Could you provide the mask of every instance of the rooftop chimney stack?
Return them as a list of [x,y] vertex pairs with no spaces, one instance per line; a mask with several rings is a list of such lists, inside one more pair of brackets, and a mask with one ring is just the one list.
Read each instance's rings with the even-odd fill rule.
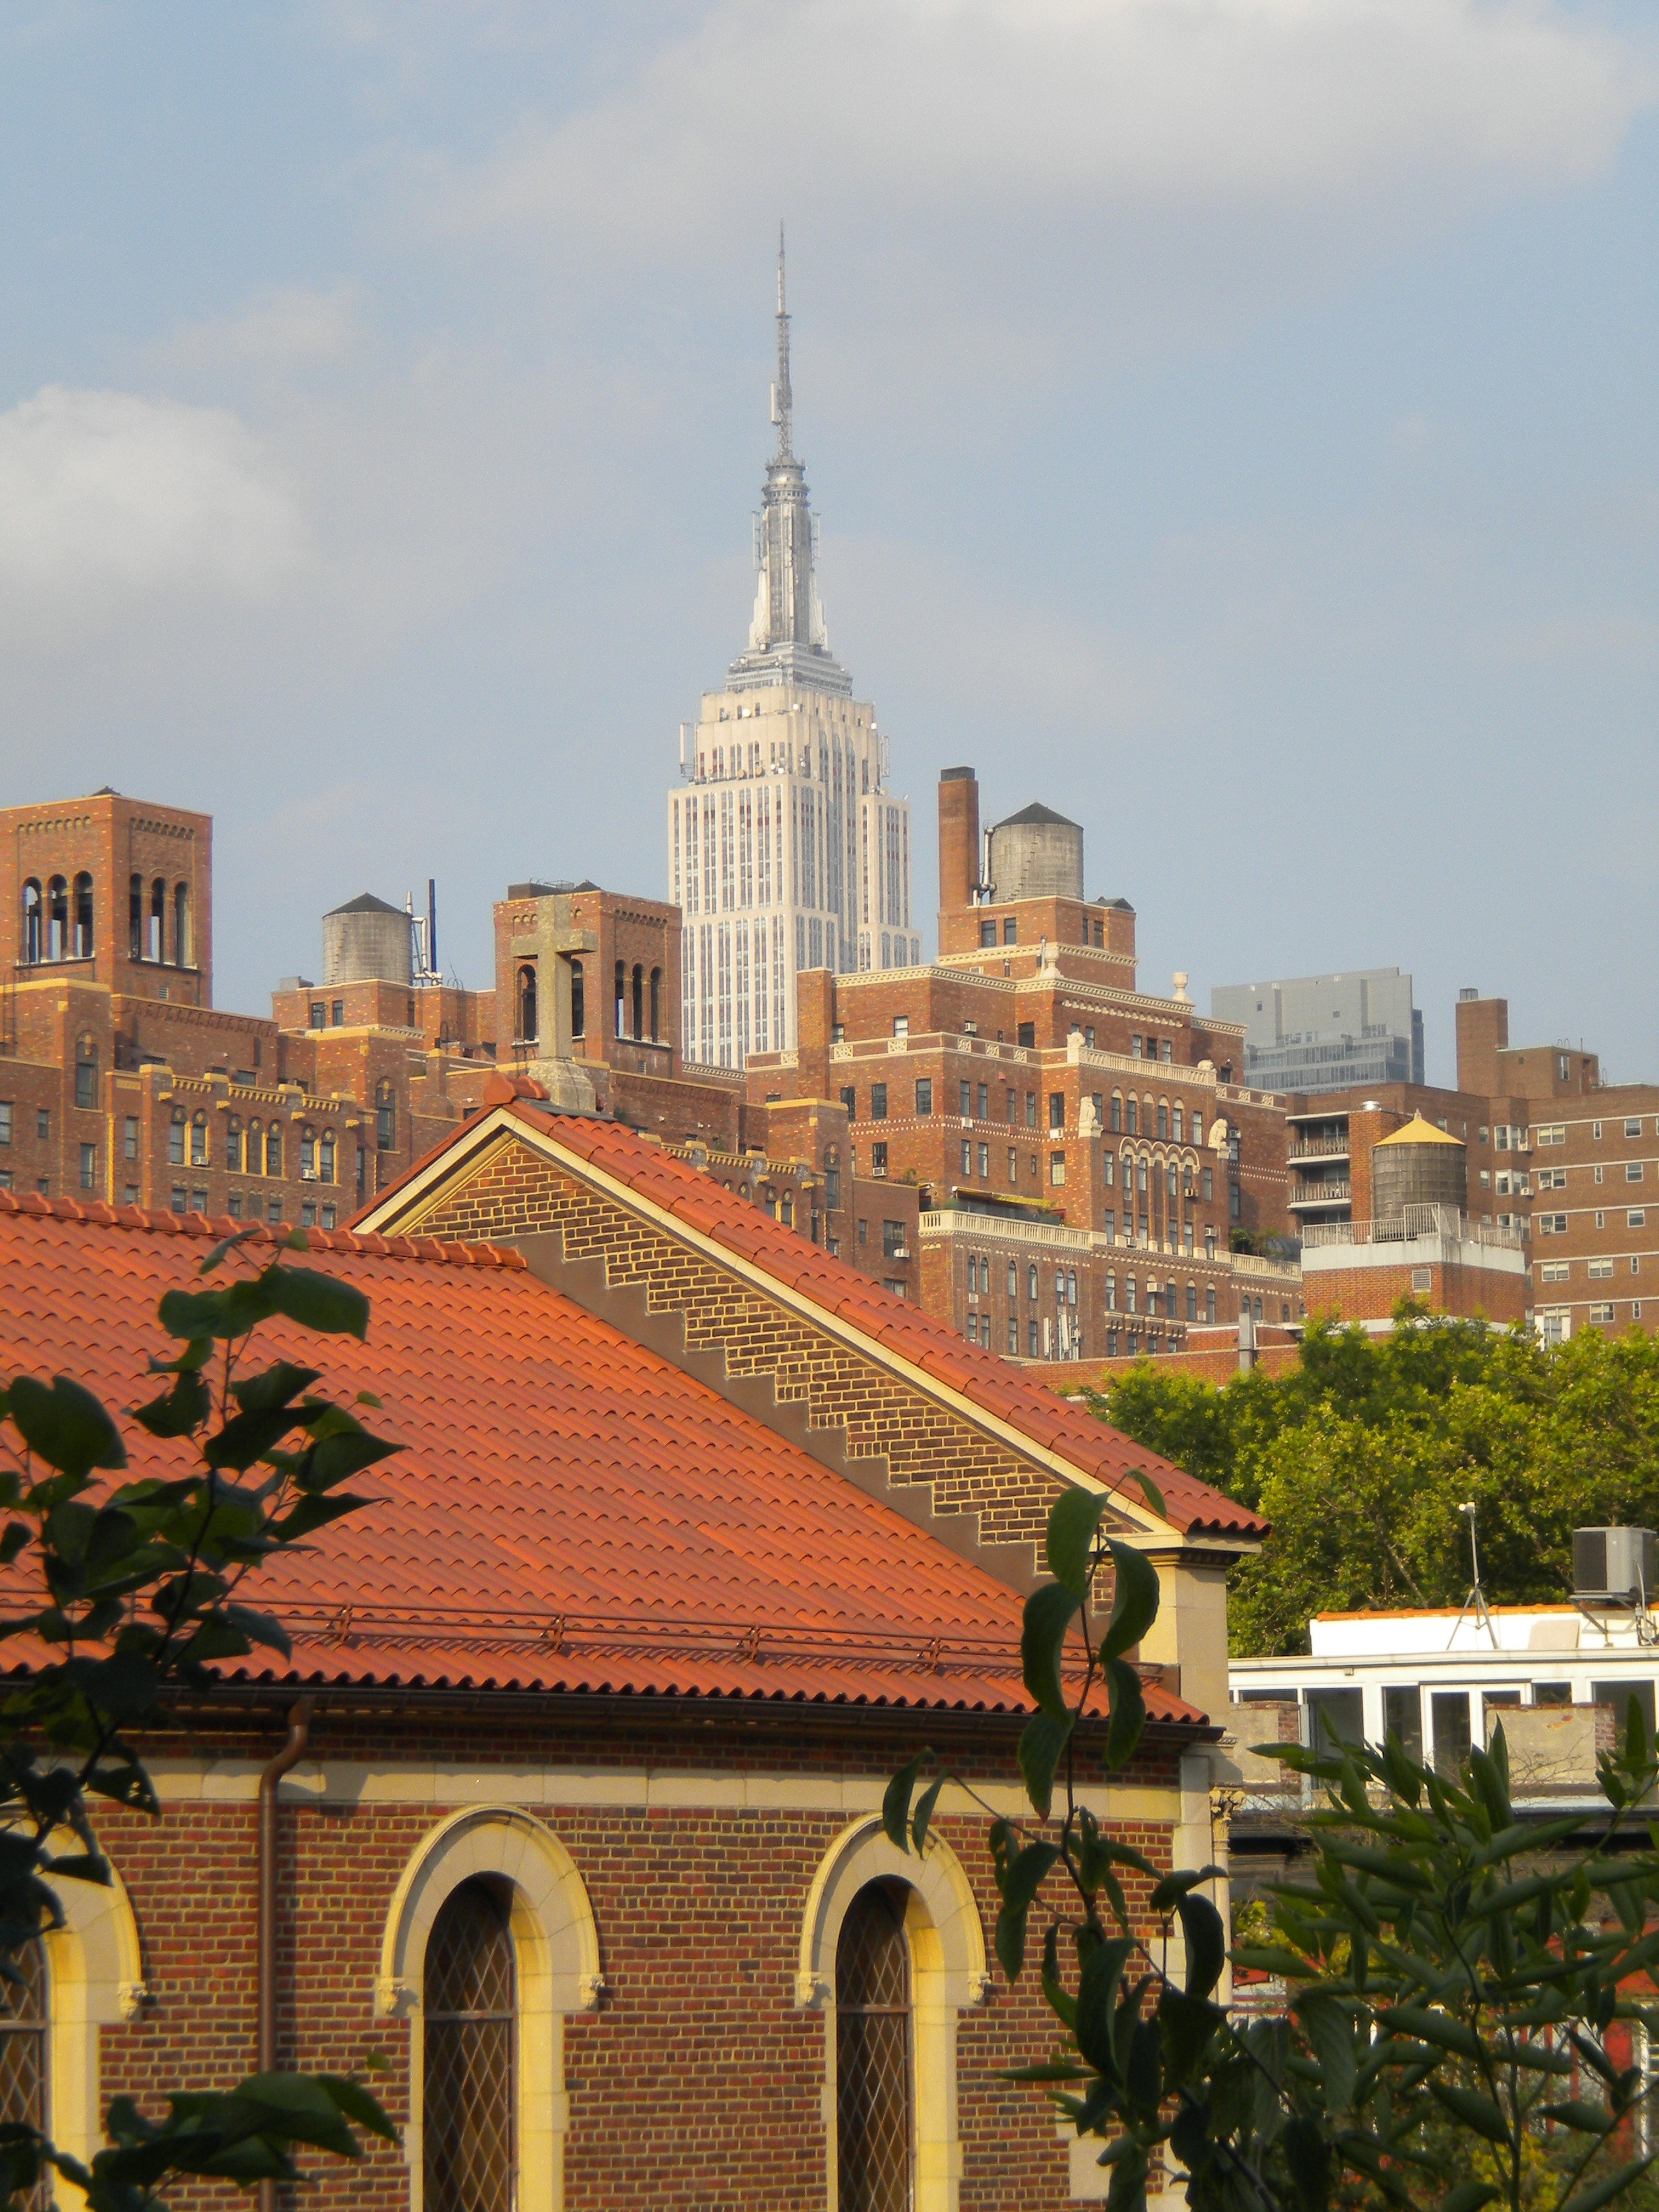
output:
[[970,767],[954,767],[941,772],[938,793],[939,814],[939,912],[956,912],[973,905],[979,881],[980,838],[979,795],[975,774]]

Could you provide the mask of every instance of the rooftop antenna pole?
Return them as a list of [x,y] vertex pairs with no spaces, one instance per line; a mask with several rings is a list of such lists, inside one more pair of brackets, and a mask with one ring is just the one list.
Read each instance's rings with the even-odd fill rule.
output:
[[441,978],[437,951],[435,885],[435,878],[429,878],[428,896],[428,929],[427,957],[428,967],[435,981]]
[[786,307],[784,226],[780,222],[777,288],[777,375],[773,389],[773,416],[778,432],[776,459],[785,460],[792,458],[792,399],[789,364],[789,319]]
[[1473,1583],[1454,1627],[1448,1648],[1451,1649],[1466,1617],[1472,1613],[1477,1629],[1484,1628],[1494,1650],[1499,1648],[1495,1626],[1485,1598],[1480,1574],[1476,1521],[1477,1506],[1474,1500],[1462,1502],[1457,1510],[1468,1519]]

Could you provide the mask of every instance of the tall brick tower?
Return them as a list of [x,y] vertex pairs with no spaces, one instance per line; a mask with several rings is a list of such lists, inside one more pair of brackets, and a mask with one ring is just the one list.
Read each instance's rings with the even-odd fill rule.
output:
[[106,787],[88,797],[0,810],[0,962],[9,983],[40,980],[50,970],[105,985],[122,994],[202,1007],[211,1006],[211,818],[207,815],[128,799]]
[[681,786],[668,797],[669,896],[682,908],[682,1049],[687,1061],[738,1068],[750,1052],[795,1048],[797,972],[904,968],[920,963],[921,943],[911,917],[909,803],[890,792],[888,747],[870,704],[853,700],[851,678],[830,651],[815,574],[817,538],[803,465],[793,451],[793,410],[781,234],[778,265],[777,378],[772,391],[777,445],[768,465],[756,534],[757,595],[747,647],[730,665],[726,689],[703,696],[690,755],[682,738]]

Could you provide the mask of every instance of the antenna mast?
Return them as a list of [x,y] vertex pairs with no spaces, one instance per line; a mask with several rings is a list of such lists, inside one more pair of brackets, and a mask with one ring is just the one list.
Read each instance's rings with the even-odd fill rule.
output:
[[1451,1649],[1465,1619],[1472,1614],[1477,1629],[1484,1628],[1494,1650],[1499,1648],[1496,1628],[1484,1595],[1480,1572],[1476,1523],[1476,1501],[1469,1500],[1462,1503],[1457,1510],[1468,1519],[1473,1583],[1454,1627],[1447,1649]]
[[789,319],[786,305],[784,225],[780,222],[777,281],[777,375],[773,389],[773,415],[778,431],[777,459],[792,459],[792,398],[789,363]]

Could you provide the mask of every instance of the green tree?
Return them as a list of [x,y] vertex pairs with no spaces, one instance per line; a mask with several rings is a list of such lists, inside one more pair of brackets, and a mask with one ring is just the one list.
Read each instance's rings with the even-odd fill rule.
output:
[[1614,1341],[1594,1332],[1549,1348],[1523,1331],[1496,1332],[1476,1322],[1435,1317],[1406,1303],[1384,1338],[1324,1322],[1310,1327],[1297,1365],[1279,1376],[1257,1370],[1217,1388],[1146,1361],[1091,1402],[1102,1417],[1259,1512],[1273,1525],[1273,1540],[1235,1575],[1230,1616],[1235,1651],[1272,1654],[1304,1648],[1306,1620],[1315,1610],[1459,1603],[1470,1577],[1462,1502],[1476,1502],[1485,1581],[1492,1595],[1508,1602],[1559,1602],[1570,1590],[1571,1528],[1613,1521],[1659,1527],[1659,1341],[1635,1334]]
[[[1319,1789],[1307,1876],[1276,1886],[1233,1961],[1282,1978],[1288,1994],[1284,2018],[1240,2021],[1217,1998],[1228,1954],[1220,1913],[1203,1892],[1216,1867],[1164,1874],[1077,1802],[1081,1767],[1122,1768],[1139,1746],[1146,1713],[1132,1652],[1158,1613],[1158,1579],[1139,1552],[1099,1534],[1104,1498],[1072,1492],[1051,1510],[1046,1544],[1052,1577],[1025,1601],[1021,1668],[1035,1711],[1018,1746],[1030,1818],[992,1820],[988,1839],[1000,1897],[995,1956],[1010,1982],[1036,1966],[1056,2030],[1053,2055],[1010,2077],[1040,2085],[1079,2136],[1099,2139],[1112,2212],[1144,2212],[1154,2166],[1177,2164],[1196,2212],[1593,2212],[1632,2188],[1655,2160],[1634,2142],[1647,2090],[1628,2038],[1659,2033],[1652,1973],[1659,1947],[1659,1833],[1632,1850],[1618,1831],[1659,1783],[1653,1744],[1633,1698],[1623,1746],[1599,1763],[1607,1815],[1589,1844],[1571,1849],[1583,1813],[1541,1826],[1516,1820],[1501,1729],[1455,1782],[1407,1759],[1397,1741],[1321,1752],[1266,1746]],[[948,1772],[925,1750],[892,1779],[883,1806],[885,1831],[899,1849],[922,1853]],[[1126,1899],[1126,1873],[1146,1885],[1139,1910]],[[1091,1608],[1100,1587],[1111,1589],[1104,1625]]]
[[[100,1797],[155,1817],[160,1804],[135,1742],[174,1692],[208,1685],[215,1665],[264,1646],[289,1653],[282,1624],[244,1602],[245,1586],[268,1561],[366,1502],[342,1486],[397,1449],[315,1389],[321,1370],[282,1359],[255,1368],[247,1359],[253,1331],[276,1316],[312,1332],[365,1336],[368,1300],[340,1279],[278,1261],[257,1270],[246,1262],[249,1230],[215,1248],[200,1266],[204,1278],[234,1262],[223,1285],[166,1293],[158,1311],[173,1356],[149,1362],[164,1386],[131,1418],[179,1454],[177,1475],[111,1483],[127,1464],[119,1430],[99,1401],[71,1377],[14,1376],[0,1392],[0,1556],[12,1591],[36,1593],[27,1608],[0,1617],[0,1636],[31,1638],[50,1655],[0,1705],[0,1973],[16,1980],[18,1952],[64,1917],[58,1890],[67,1881],[109,1885],[112,1872],[94,1831],[89,1802]],[[297,2148],[361,2156],[353,2124],[389,2138],[395,2130],[357,2076],[253,2075],[227,2092],[177,2089],[159,2122],[118,2098],[106,2114],[110,2142],[87,2169],[21,2122],[0,2126],[0,2196],[21,2202],[52,2168],[84,2191],[92,2212],[146,2212],[173,2179],[295,2179]]]

